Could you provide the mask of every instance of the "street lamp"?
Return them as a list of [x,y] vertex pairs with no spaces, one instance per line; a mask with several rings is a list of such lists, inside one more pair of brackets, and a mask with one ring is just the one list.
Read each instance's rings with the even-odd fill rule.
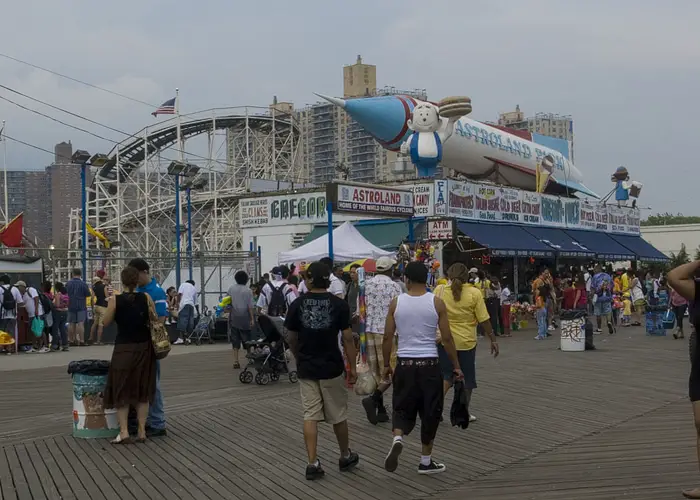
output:
[[71,159],[72,163],[81,165],[81,216],[82,220],[81,231],[82,235],[81,240],[82,240],[81,259],[83,279],[87,279],[87,185],[86,187],[88,165],[90,158],[90,154],[84,150],[76,150],[73,154]]
[[[168,174],[174,176],[176,202],[175,206],[176,216],[176,264],[175,268],[176,274],[176,285],[179,289],[181,282],[181,225],[180,202],[180,177],[193,178],[200,170],[198,166],[179,161],[172,161],[167,170]],[[191,250],[191,228],[190,231],[188,241],[190,264],[190,279],[192,279]],[[188,221],[191,221],[191,210],[189,207],[189,187],[188,189]]]
[[[192,218],[191,195],[191,191],[203,189],[207,183],[207,179],[200,177],[195,179],[193,176],[186,178],[182,185],[182,187],[186,188],[187,212],[187,224],[188,236],[187,253],[188,263],[189,279],[193,280],[193,252],[192,229]],[[192,165],[189,166],[196,169],[195,174],[199,171],[199,167]]]

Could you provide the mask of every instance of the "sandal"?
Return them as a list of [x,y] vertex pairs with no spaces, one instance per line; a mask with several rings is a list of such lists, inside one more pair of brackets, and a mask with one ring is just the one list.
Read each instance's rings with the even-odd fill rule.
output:
[[141,444],[146,442],[147,441],[147,437],[145,436],[143,437],[138,437],[135,442]]
[[114,445],[121,445],[132,444],[133,442],[132,438],[129,436],[122,438],[120,434],[119,436],[113,440],[109,442]]
[[236,369],[240,369],[241,367],[239,362],[235,362],[233,365],[233,369],[235,370]]

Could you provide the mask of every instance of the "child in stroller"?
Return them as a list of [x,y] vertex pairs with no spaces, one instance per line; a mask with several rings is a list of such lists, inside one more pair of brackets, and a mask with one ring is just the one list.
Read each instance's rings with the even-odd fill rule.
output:
[[[244,343],[244,346],[248,352],[246,356],[248,363],[239,376],[239,380],[243,383],[248,384],[255,380],[258,385],[266,385],[271,381],[278,381],[281,374],[288,374],[290,383],[296,383],[298,379],[296,371],[290,371],[286,353],[287,346],[280,331],[281,326],[276,325],[275,319],[262,314],[258,319],[258,323],[263,333],[263,338]],[[253,368],[257,374],[253,376]]]

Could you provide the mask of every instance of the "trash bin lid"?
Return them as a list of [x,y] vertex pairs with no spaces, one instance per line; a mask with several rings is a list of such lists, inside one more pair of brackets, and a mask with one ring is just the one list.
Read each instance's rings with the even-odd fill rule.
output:
[[110,365],[110,361],[106,360],[77,360],[69,363],[68,368],[68,374],[80,374],[97,376],[101,375],[105,375],[108,373]]

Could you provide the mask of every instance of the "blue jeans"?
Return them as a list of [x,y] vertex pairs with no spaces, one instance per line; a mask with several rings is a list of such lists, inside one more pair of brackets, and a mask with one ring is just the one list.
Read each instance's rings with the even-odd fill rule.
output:
[[546,338],[548,333],[547,312],[547,308],[541,308],[536,311],[536,318],[538,326],[538,337],[542,338]]
[[52,310],[53,317],[52,334],[52,347],[57,348],[61,346],[65,347],[68,346],[68,338],[66,325],[68,312],[66,311],[62,311]]
[[154,429],[166,429],[166,424],[163,400],[160,384],[160,360],[156,360],[156,391],[154,400],[149,408],[149,413],[147,421],[148,426]]

